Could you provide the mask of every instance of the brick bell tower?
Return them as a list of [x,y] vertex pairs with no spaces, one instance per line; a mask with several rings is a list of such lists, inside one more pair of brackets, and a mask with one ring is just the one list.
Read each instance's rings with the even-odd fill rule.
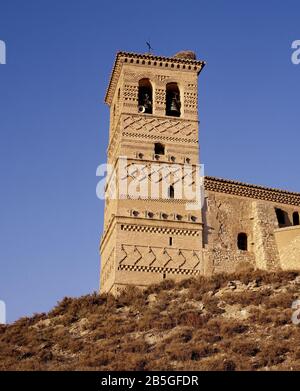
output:
[[[178,279],[203,273],[202,234],[202,225],[201,210],[188,210],[186,206],[189,201],[183,196],[177,197],[176,185],[185,175],[181,169],[187,165],[192,167],[192,186],[195,182],[195,169],[199,163],[198,124],[198,76],[206,63],[197,60],[194,52],[186,51],[169,57],[121,52],[117,54],[105,100],[110,108],[110,124],[107,160],[115,169],[115,175],[108,176],[106,188],[107,194],[105,205],[104,228],[100,246],[101,262],[101,276],[100,291],[117,293],[128,284],[133,284],[141,287],[170,278]],[[111,197],[109,189],[119,186],[121,180],[129,186],[146,180],[152,181],[159,185],[159,192],[156,196],[132,195]],[[164,165],[175,169],[170,175],[165,175],[169,182],[163,191]],[[129,171],[120,173],[120,162]]]

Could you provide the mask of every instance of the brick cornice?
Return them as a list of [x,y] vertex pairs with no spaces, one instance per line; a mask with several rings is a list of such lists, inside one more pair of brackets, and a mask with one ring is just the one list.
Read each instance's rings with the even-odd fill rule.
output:
[[244,183],[232,180],[223,179],[214,177],[206,176],[204,182],[206,191],[212,191],[256,199],[291,205],[300,206],[300,193],[266,187]]

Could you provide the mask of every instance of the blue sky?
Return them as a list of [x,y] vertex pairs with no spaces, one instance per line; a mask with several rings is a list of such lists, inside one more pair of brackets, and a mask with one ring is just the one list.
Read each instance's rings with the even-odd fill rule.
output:
[[146,52],[145,41],[150,39],[156,54],[169,56],[184,48],[194,50],[207,64],[199,79],[200,140],[201,160],[205,165],[206,174],[300,191],[298,171],[300,163],[299,149],[300,141],[299,107],[300,95],[300,67],[291,63],[291,43],[300,37],[299,21],[300,1],[251,1],[215,0],[155,1],[37,0],[2,0],[0,7],[0,39],[7,43],[7,65],[0,65],[0,168],[1,180],[0,203],[1,207],[0,230],[0,300],[6,301],[8,322],[36,312],[47,311],[63,296],[77,296],[99,289],[99,268],[98,245],[102,229],[103,203],[96,198],[96,166],[105,161],[108,131],[108,110],[103,101],[115,53],[119,50]]

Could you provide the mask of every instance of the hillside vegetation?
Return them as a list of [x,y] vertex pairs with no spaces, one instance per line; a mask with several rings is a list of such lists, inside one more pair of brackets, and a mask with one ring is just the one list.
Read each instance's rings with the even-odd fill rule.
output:
[[23,318],[11,325],[0,326],[0,370],[300,370],[300,327],[292,323],[292,302],[300,297],[300,274],[293,272],[270,273],[258,271],[246,271],[238,274],[226,275],[216,275],[210,278],[202,277],[175,283],[171,280],[166,280],[160,284],[150,286],[143,291],[130,287],[118,298],[104,294],[100,295],[94,294],[76,298],[64,298],[49,314],[39,314],[29,318]]

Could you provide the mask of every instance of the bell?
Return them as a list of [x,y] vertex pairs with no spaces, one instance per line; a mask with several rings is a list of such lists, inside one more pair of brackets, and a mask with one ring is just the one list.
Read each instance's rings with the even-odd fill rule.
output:
[[178,109],[177,102],[175,97],[173,97],[171,103],[170,107],[170,111],[174,112],[178,112],[179,111]]
[[180,117],[180,102],[178,94],[175,93],[172,97],[171,99],[169,113],[174,116],[176,117]]
[[147,113],[152,113],[152,102],[149,94],[145,93],[142,99],[142,106],[144,107],[144,111],[141,111]]

